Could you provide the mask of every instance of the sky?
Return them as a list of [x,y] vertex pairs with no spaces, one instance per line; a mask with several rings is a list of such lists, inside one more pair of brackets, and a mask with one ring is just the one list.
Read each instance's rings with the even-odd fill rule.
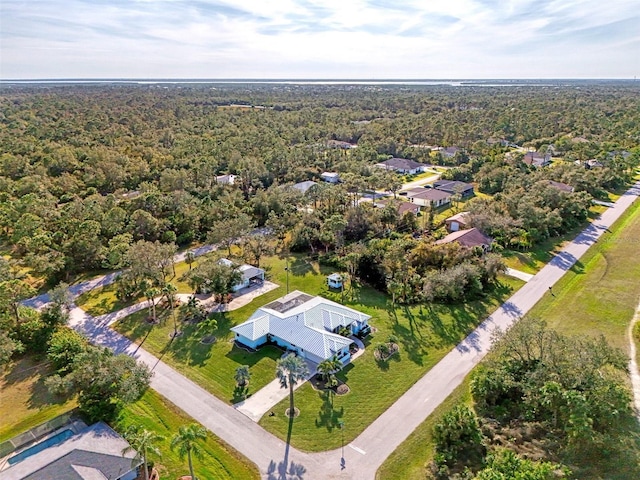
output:
[[0,79],[91,78],[199,78],[218,79],[239,78],[461,79],[504,78],[632,78],[640,75],[640,0],[23,0],[0,0]]

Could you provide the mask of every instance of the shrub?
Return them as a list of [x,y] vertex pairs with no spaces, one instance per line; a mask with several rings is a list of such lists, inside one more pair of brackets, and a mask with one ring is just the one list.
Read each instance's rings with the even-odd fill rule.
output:
[[458,405],[444,415],[441,421],[434,426],[434,439],[436,443],[436,452],[440,455],[441,461],[450,466],[463,459],[473,459],[482,458],[484,454],[484,448],[482,444],[483,437],[480,428],[479,421],[474,411],[466,405]]

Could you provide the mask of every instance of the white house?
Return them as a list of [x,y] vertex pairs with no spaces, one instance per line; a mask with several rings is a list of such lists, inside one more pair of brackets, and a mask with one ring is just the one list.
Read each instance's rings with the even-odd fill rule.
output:
[[[232,291],[236,292],[241,289],[249,287],[253,283],[260,283],[265,281],[265,271],[257,267],[248,264],[244,264],[237,267],[237,268],[241,275],[241,279],[239,283],[233,286]],[[237,266],[230,260],[225,258],[219,260],[220,264],[230,267]]]
[[238,177],[237,176],[232,174],[230,174],[226,175],[216,176],[216,181],[218,184],[225,185],[234,185]]
[[419,163],[413,160],[400,158],[392,158],[382,162],[375,164],[376,167],[381,168],[403,174],[416,174],[424,171],[427,169],[427,165]]
[[231,328],[235,335],[235,341],[250,348],[255,349],[267,343],[275,344],[313,362],[319,363],[336,355],[345,365],[350,359],[349,347],[352,340],[336,333],[342,329],[347,329],[353,334],[367,334],[371,331],[368,322],[371,316],[319,296],[312,296],[299,291],[295,291],[256,310],[246,322]]
[[340,182],[340,178],[338,173],[336,172],[323,172],[320,176],[321,179],[326,182],[335,184]]

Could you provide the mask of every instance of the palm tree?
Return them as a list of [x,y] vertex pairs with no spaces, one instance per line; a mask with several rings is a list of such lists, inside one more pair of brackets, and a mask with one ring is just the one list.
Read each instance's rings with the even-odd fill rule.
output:
[[159,289],[155,287],[151,287],[146,289],[144,294],[147,298],[149,307],[150,315],[152,317],[154,324],[157,320],[156,307],[155,301],[155,297],[161,293]]
[[281,388],[285,388],[289,387],[290,404],[289,411],[289,416],[294,417],[294,386],[300,381],[304,380],[310,374],[306,362],[301,358],[292,353],[291,353],[277,361],[276,370],[276,376],[280,382]]
[[171,443],[171,449],[177,452],[182,460],[187,455],[190,474],[192,480],[197,480],[194,474],[192,459],[192,455],[201,460],[203,451],[198,442],[207,438],[207,432],[203,427],[195,423],[188,425],[184,425],[180,427],[178,433],[173,436]]
[[175,314],[174,309],[174,293],[178,290],[172,283],[168,283],[162,288],[162,292],[166,297],[170,307],[173,319],[174,325],[174,332],[173,336],[176,337],[178,333],[177,327],[177,323]]
[[147,459],[149,452],[160,457],[161,453],[155,443],[164,439],[165,438],[154,432],[144,429],[140,430],[136,427],[130,427],[124,435],[129,444],[122,452],[123,456],[130,451],[135,451],[136,455],[134,461],[142,460],[143,466],[143,479],[148,480],[148,468]]
[[239,387],[244,387],[250,379],[251,375],[248,365],[242,365],[236,369],[235,373],[234,378]]
[[195,255],[192,251],[188,251],[185,255],[185,264],[186,262],[189,266],[189,270],[193,269],[192,268],[192,265],[195,261]]
[[331,388],[335,386],[337,382],[335,375],[342,367],[342,363],[336,355],[319,363],[317,369],[321,375],[324,382],[326,386]]

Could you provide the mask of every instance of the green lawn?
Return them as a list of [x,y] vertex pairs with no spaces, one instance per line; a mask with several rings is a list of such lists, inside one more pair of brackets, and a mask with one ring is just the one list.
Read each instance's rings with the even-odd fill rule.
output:
[[[530,250],[521,252],[516,250],[506,249],[501,252],[506,265],[511,268],[535,275],[544,265],[550,261],[554,254],[560,251],[566,243],[575,237],[579,232],[583,230],[586,224],[584,224],[558,237],[552,237],[533,246]],[[593,205],[589,211],[590,222],[606,210],[607,207]]]
[[576,268],[571,269],[554,287],[555,298],[547,294],[532,310],[529,315],[545,319],[551,327],[565,334],[594,335],[604,334],[613,345],[628,351],[628,341],[626,337],[626,330],[640,300],[640,259],[637,255],[640,251],[640,202],[636,202],[614,226],[611,233],[606,233],[587,253],[580,261]]
[[[142,297],[123,302],[116,297],[117,288],[115,282],[113,284],[94,289],[79,296],[75,301],[76,305],[81,307],[88,313],[94,316],[98,316],[115,311],[140,302],[147,299]],[[176,286],[178,293],[193,293],[191,287],[185,282],[180,280],[181,276],[190,269],[186,262],[175,263],[175,278],[172,274],[167,280]],[[194,268],[197,264],[197,260],[192,265]]]
[[[386,297],[375,291],[365,288],[360,288],[357,301],[347,301],[346,304],[372,315],[371,323],[377,330],[367,341],[368,348],[363,356],[347,366],[338,376],[352,391],[346,395],[329,398],[325,393],[317,391],[307,382],[296,391],[296,403],[302,414],[294,420],[291,436],[291,443],[298,448],[310,451],[321,451],[340,446],[341,436],[337,434],[336,427],[340,421],[345,423],[344,437],[345,443],[351,441],[420,378],[483,319],[511,294],[512,289],[523,284],[517,280],[503,279],[504,284],[495,294],[481,301],[471,302],[463,306],[434,306],[432,311],[425,307],[399,308],[394,311],[389,308]],[[288,420],[284,414],[289,402],[285,399],[272,409],[277,415],[263,417],[260,422],[263,427],[284,439],[288,434]],[[387,362],[376,362],[373,352],[375,345],[386,341],[391,333],[398,338],[401,351]]]
[[[235,391],[234,372],[239,365],[249,365],[252,376],[250,382],[248,393],[252,393],[273,380],[276,361],[282,354],[282,350],[272,347],[265,347],[258,353],[252,353],[234,346],[230,341],[234,336],[228,329],[233,325],[230,320],[230,315],[216,315],[217,323],[206,321],[196,325],[179,325],[184,333],[171,342],[169,335],[174,329],[173,323],[168,314],[160,315],[161,324],[152,327],[145,321],[147,314],[146,309],[124,319],[116,324],[114,328],[129,338],[143,344],[144,348],[160,357],[166,362],[221,399],[230,403],[234,403],[241,400]],[[199,343],[203,336],[214,335],[217,341],[212,344]]]
[[[517,288],[522,285],[522,281],[504,277],[500,287],[485,298],[465,305],[449,306],[435,305],[432,310],[420,307],[390,309],[386,295],[365,286],[355,287],[353,295],[346,293],[344,303],[372,315],[371,324],[379,330],[367,340],[371,346],[384,341],[392,334],[397,336],[402,351],[386,364],[379,364],[374,360],[372,347],[340,375],[353,391],[335,399],[333,409],[328,409],[323,397],[309,385],[303,385],[295,394],[303,414],[294,423],[292,444],[300,448],[317,451],[339,446],[340,438],[334,432],[335,423],[341,414],[346,423],[345,440],[353,438],[380,414]],[[171,343],[169,335],[173,328],[171,321],[152,327],[145,324],[143,312],[125,319],[115,325],[116,330],[141,343],[147,349],[223,400],[233,402],[239,399],[234,394],[233,373],[239,365],[248,364],[252,373],[250,394],[274,378],[275,361],[283,352],[273,348],[262,349],[254,355],[232,346],[230,327],[246,320],[256,308],[284,295],[286,282],[285,259],[271,256],[262,263],[270,279],[282,286],[258,298],[243,308],[224,314],[216,314],[217,325],[185,326],[183,335]],[[297,289],[341,302],[340,293],[328,292],[325,276],[333,271],[293,254],[290,258],[289,291]],[[262,419],[263,426],[281,437],[286,438],[288,423],[282,414],[285,407],[279,405],[273,409],[278,415]],[[218,341],[212,345],[203,345],[198,342],[205,335],[215,335]]]
[[[189,474],[187,460],[180,460],[179,456],[170,449],[170,442],[172,437],[178,430],[179,426],[192,423],[192,419],[185,413],[153,391],[149,389],[139,401],[125,408],[115,428],[121,432],[131,425],[135,425],[155,432],[165,438],[157,444],[161,454],[159,458],[150,454],[149,461],[153,461],[162,479],[172,479]],[[209,432],[207,440],[203,445],[203,459],[194,459],[194,467],[196,475],[202,479],[260,479],[258,469],[243,456]]]
[[[528,315],[545,319],[551,327],[566,334],[581,335],[604,335],[611,344],[628,351],[627,327],[640,300],[640,261],[638,257],[640,238],[640,203],[636,202],[611,229],[612,233],[607,233],[586,254],[554,287],[554,297],[547,293]],[[437,417],[447,410],[439,408],[391,455],[378,471],[378,479],[403,479],[424,478],[424,467],[433,457],[431,432]],[[580,471],[580,478],[634,480],[640,477],[640,469],[634,459],[639,449],[629,440],[629,452],[612,450],[606,462],[593,462],[584,457],[577,466]],[[461,386],[446,400],[449,405],[455,404],[458,398],[467,401],[469,393],[467,387]],[[640,438],[640,429],[637,424],[627,426],[629,438]],[[571,467],[576,470],[575,464]]]
[[0,442],[7,440],[48,420],[71,410],[76,406],[75,399],[60,399],[50,394],[44,384],[45,377],[50,374],[51,370],[46,362],[31,356],[26,356],[5,367],[0,378]]
[[[4,370],[0,379],[0,443],[62,414],[70,411],[76,407],[75,399],[58,399],[49,394],[44,384],[44,380],[52,371],[46,364],[32,356],[26,356],[10,365]],[[120,431],[133,424],[155,431],[167,439],[159,445],[162,454],[160,459],[153,458],[160,470],[161,478],[173,479],[188,472],[185,461],[181,461],[169,448],[170,439],[180,425],[193,422],[190,417],[150,389],[139,401],[126,407],[116,428]],[[202,478],[231,479],[260,478],[255,466],[212,434],[210,434],[205,446],[205,455],[202,461],[195,460],[197,470]]]

